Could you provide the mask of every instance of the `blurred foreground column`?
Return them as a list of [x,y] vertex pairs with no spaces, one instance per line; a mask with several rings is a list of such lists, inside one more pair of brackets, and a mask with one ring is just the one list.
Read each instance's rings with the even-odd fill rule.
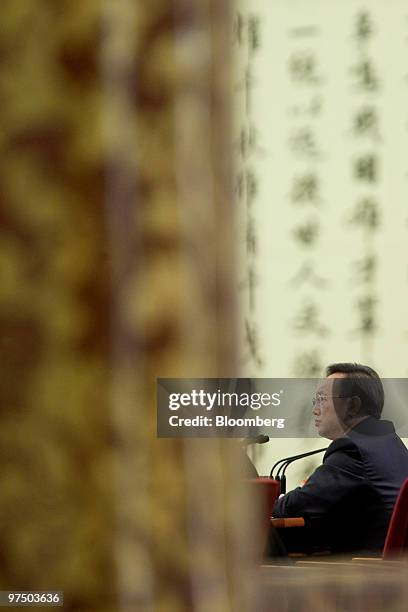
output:
[[156,438],[156,377],[216,377],[236,375],[233,238],[234,232],[230,177],[230,19],[228,2],[107,0],[57,3],[52,0],[3,1],[0,7],[3,27],[0,34],[1,153],[1,231],[0,235],[1,411],[0,446],[3,479],[0,505],[1,589],[64,589],[66,610],[245,610],[247,593],[240,560],[245,557],[244,517],[237,484],[241,475],[236,442],[215,440],[162,440]]

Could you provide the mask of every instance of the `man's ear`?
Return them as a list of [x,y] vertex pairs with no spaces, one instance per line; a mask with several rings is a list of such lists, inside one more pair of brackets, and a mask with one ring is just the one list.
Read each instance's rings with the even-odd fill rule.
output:
[[360,415],[362,404],[360,397],[356,396],[354,396],[350,398],[349,412],[349,417],[354,418]]

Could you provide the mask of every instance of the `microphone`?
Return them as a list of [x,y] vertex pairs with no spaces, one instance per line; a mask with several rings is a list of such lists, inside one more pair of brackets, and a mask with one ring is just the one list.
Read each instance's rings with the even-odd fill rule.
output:
[[[285,473],[287,468],[292,462],[326,451],[328,447],[319,449],[284,458],[276,462],[273,466],[270,473],[270,477],[273,478],[281,483],[281,494],[286,493],[286,478]],[[279,465],[277,472],[275,477],[273,474],[273,472],[278,465]]]
[[251,437],[245,438],[241,441],[242,446],[247,446],[255,444],[263,444],[269,442],[270,439],[268,435],[262,434],[259,435],[255,437]]

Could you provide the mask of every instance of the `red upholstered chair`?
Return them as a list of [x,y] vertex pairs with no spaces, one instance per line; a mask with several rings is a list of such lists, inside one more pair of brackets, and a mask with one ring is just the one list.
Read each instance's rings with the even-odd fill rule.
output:
[[276,480],[269,477],[259,477],[252,479],[247,479],[246,482],[250,488],[250,493],[252,497],[258,500],[256,520],[257,525],[255,526],[258,532],[257,543],[257,547],[259,551],[259,556],[262,556],[266,543],[271,523],[271,517],[274,504],[279,495],[280,489],[280,483]]
[[401,488],[394,507],[393,513],[391,518],[383,551],[383,559],[389,559],[401,554],[408,552],[408,477],[404,482]]

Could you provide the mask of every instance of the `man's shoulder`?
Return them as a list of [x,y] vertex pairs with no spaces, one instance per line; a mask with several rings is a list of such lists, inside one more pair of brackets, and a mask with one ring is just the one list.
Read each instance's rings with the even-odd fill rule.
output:
[[335,440],[330,444],[323,458],[323,464],[326,466],[331,466],[356,471],[357,468],[359,472],[363,470],[363,462],[361,452],[357,444],[351,439],[347,437],[343,437]]
[[331,455],[338,452],[345,453],[354,452],[358,451],[358,446],[352,438],[346,437],[341,437],[331,442],[331,443],[327,449],[324,456],[324,461]]

